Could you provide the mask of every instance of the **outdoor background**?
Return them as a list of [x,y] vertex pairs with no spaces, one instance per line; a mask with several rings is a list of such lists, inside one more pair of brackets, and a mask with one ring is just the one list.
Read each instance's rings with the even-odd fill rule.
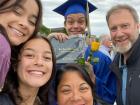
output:
[[[139,7],[140,1],[138,0],[87,0],[90,2],[95,5],[98,9],[94,11],[90,14],[90,21],[91,31],[92,35],[95,35],[100,36],[98,35],[109,33],[109,32],[106,22],[105,18],[106,14],[106,13],[110,7],[112,7],[114,5],[122,3],[124,4],[125,3],[131,5],[140,13],[140,5]],[[57,7],[66,1],[67,0],[41,0],[43,5],[43,25],[44,25],[49,28],[56,28],[63,27],[64,17],[54,12],[53,9]]]

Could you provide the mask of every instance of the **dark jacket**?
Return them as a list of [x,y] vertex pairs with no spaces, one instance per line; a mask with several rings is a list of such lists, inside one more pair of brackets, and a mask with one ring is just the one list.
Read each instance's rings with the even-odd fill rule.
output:
[[[140,105],[140,37],[139,37],[135,44],[133,46],[131,50],[131,53],[126,62],[127,70],[128,70],[127,73],[127,77],[126,94],[126,105]],[[111,66],[111,70],[113,70],[113,71],[117,77],[117,97],[116,102],[117,100],[117,105],[123,105],[122,102],[122,74],[120,69],[119,68],[119,60],[120,56],[123,56],[119,54],[117,54]]]
[[2,93],[0,93],[0,105],[14,105],[8,94]]

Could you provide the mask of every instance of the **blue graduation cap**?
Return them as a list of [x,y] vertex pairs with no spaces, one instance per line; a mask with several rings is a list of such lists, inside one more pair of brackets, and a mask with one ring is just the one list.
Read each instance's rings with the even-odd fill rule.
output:
[[95,6],[86,0],[69,0],[67,1],[55,9],[52,11],[54,11],[66,17],[67,15],[71,14],[82,13],[86,15],[87,1],[88,3],[89,9],[89,13],[97,9]]

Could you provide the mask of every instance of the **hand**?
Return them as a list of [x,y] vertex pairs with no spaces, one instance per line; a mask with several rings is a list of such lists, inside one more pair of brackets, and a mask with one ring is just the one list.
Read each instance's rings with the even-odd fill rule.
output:
[[68,36],[64,33],[60,33],[56,32],[57,33],[52,33],[47,36],[49,38],[47,39],[55,38],[55,39],[60,41],[58,42],[63,42],[67,40],[68,40]]
[[93,83],[95,84],[96,80],[95,82],[96,78],[96,77],[93,70],[93,66],[88,62],[85,62],[86,68],[87,66],[87,71]]

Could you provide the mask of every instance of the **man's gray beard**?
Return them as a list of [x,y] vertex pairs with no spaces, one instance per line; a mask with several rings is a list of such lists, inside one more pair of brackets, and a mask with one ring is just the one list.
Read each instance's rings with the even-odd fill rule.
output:
[[132,45],[132,43],[130,41],[127,46],[125,45],[126,46],[121,45],[123,46],[116,46],[118,45],[115,46],[116,52],[118,52],[122,54],[126,53],[131,49]]

